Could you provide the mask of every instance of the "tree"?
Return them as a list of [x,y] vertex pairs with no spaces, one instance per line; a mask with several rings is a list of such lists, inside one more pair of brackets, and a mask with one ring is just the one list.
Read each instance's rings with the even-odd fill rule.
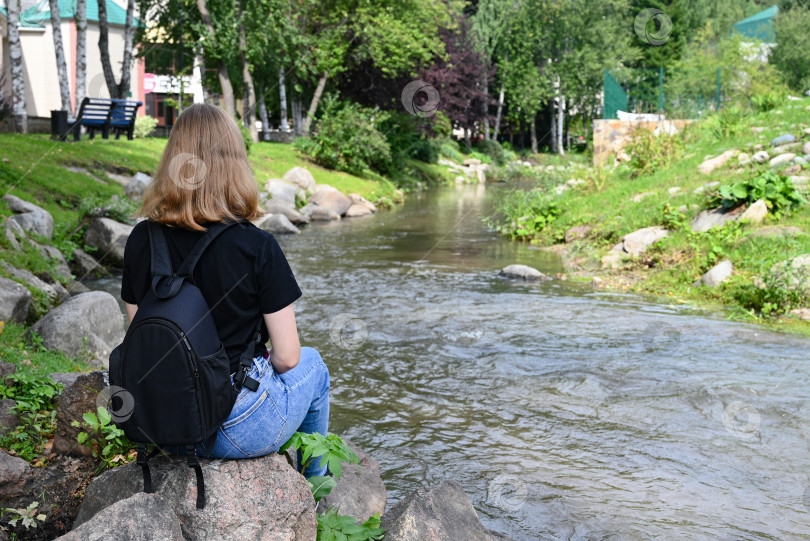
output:
[[471,37],[469,20],[463,20],[457,30],[442,30],[448,59],[437,62],[422,74],[422,78],[437,89],[441,98],[441,109],[454,125],[464,130],[465,143],[470,147],[471,135],[477,132],[484,118],[488,116],[488,112],[484,107],[489,100],[482,83],[490,76],[485,58],[474,46]]
[[75,16],[76,30],[76,71],[75,110],[78,111],[85,96],[86,80],[86,52],[87,30],[87,0],[76,0],[76,12]]
[[127,4],[125,24],[125,41],[120,82],[116,83],[111,63],[109,51],[109,29],[107,13],[107,0],[98,0],[99,33],[99,47],[103,73],[110,96],[115,99],[125,98],[130,89],[130,74],[133,55],[134,25],[134,14],[135,0],[128,0]]
[[[227,66],[226,58],[220,53],[217,58],[217,72],[222,94],[223,107],[231,116],[235,116],[236,110],[234,93]],[[204,36],[204,41],[203,46],[206,52],[219,52],[217,46],[218,44],[216,40],[217,36],[212,18],[206,0],[196,0],[197,7],[205,29],[207,33]]]
[[775,20],[774,27],[776,38],[776,45],[771,52],[770,61],[783,75],[787,84],[795,91],[802,92],[810,89],[810,58],[807,54],[807,34],[810,27],[810,8],[797,6],[786,12],[780,13]]
[[8,41],[11,77],[12,103],[12,112],[16,131],[25,134],[28,130],[25,97],[25,90],[26,84],[24,72],[22,68],[22,51],[19,32],[20,0],[7,0],[7,19]]
[[258,142],[258,136],[255,124],[256,118],[256,100],[255,91],[249,63],[247,57],[247,44],[245,30],[245,19],[244,4],[245,0],[239,0],[238,8],[239,30],[239,50],[242,67],[242,71],[243,81],[245,85],[245,113],[243,117],[243,123],[248,130],[253,142]]
[[59,9],[58,0],[49,0],[49,6],[55,54],[62,106],[62,110],[72,114],[71,99],[66,62],[63,45],[61,29],[61,19]]

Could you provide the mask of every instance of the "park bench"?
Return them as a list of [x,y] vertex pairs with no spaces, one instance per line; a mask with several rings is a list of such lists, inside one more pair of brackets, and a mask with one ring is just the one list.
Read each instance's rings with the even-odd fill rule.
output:
[[[110,129],[115,130],[117,140],[122,133],[126,133],[129,140],[133,139],[134,126],[138,108],[143,104],[139,101],[122,100],[103,98],[84,97],[78,113],[73,121],[69,121],[66,132],[73,131],[74,140],[79,142],[81,135],[81,126],[86,126],[90,139],[94,138],[96,130],[100,130],[104,140],[109,138]],[[67,133],[59,137],[64,141]]]

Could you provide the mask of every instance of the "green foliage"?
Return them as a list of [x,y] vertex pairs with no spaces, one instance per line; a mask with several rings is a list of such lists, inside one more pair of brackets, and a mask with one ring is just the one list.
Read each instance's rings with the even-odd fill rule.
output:
[[802,93],[810,88],[810,58],[807,47],[807,33],[810,26],[810,7],[798,5],[789,10],[783,11],[775,18],[774,27],[776,38],[776,46],[772,49],[768,62],[779,70],[789,87],[795,91]]
[[450,138],[445,138],[437,141],[439,145],[439,151],[440,155],[460,164],[464,161],[465,157],[459,149],[459,144],[454,140]]
[[18,372],[7,377],[4,383],[0,383],[0,398],[10,398],[16,401],[15,410],[19,417],[20,424],[6,436],[0,439],[0,447],[11,451],[18,456],[30,462],[41,454],[44,446],[55,430],[56,401],[62,389],[61,384],[55,383],[47,376],[22,372]]
[[490,227],[512,239],[519,240],[531,240],[544,230],[559,217],[562,211],[556,199],[547,193],[540,190],[535,189],[530,191],[516,190],[508,193],[496,203],[496,213],[500,218],[485,218],[485,223]]
[[739,302],[743,307],[765,316],[781,315],[795,308],[807,306],[810,301],[810,273],[810,265],[806,264],[802,265],[798,259],[792,258],[774,264],[751,282],[739,286],[736,291]]
[[236,121],[240,129],[245,147],[247,155],[250,153],[253,142],[252,138],[248,129],[241,121]]
[[757,111],[762,112],[770,111],[781,105],[785,101],[786,96],[781,86],[776,86],[776,87],[763,90],[755,94],[751,98],[751,103]]
[[513,152],[505,150],[498,141],[488,140],[484,140],[474,145],[474,149],[479,152],[485,154],[490,157],[492,163],[502,166],[511,161],[516,159],[517,155]]
[[333,95],[323,99],[322,116],[318,121],[310,144],[300,149],[307,152],[320,166],[360,175],[367,169],[385,173],[391,168],[391,150],[388,142],[376,126],[386,118],[387,114],[375,109],[365,108],[353,103],[339,102]]
[[683,137],[679,134],[660,133],[656,135],[652,130],[640,129],[635,131],[630,142],[625,149],[630,158],[628,165],[634,170],[636,176],[643,176],[650,175],[659,170],[667,167],[681,155],[683,147]]
[[721,205],[726,208],[732,208],[742,204],[751,204],[760,199],[764,199],[770,212],[777,220],[785,213],[801,205],[805,201],[793,185],[790,179],[773,171],[767,171],[755,178],[719,186],[716,192],[709,193],[710,205]]
[[339,480],[341,476],[341,462],[347,462],[359,464],[358,458],[338,435],[331,434],[327,436],[317,433],[308,434],[297,431],[280,449],[278,453],[284,453],[287,449],[300,450],[302,454],[300,467],[302,471],[316,458],[320,457],[319,466],[327,466],[329,471]]
[[149,137],[157,125],[158,122],[156,118],[148,115],[144,115],[136,118],[133,131],[133,136],[139,139]]
[[84,424],[74,420],[71,425],[75,427],[84,426],[86,430],[79,433],[77,438],[78,444],[85,445],[91,448],[93,456],[102,460],[102,470],[114,467],[126,463],[134,445],[114,423],[106,408],[99,406],[96,413],[88,412],[83,415]]
[[719,113],[709,116],[706,120],[704,126],[717,140],[721,140],[741,134],[746,128],[748,124],[749,112],[739,105],[734,105],[722,109]]
[[356,524],[354,517],[338,515],[336,510],[332,509],[323,514],[319,514],[317,518],[318,522],[317,541],[380,541],[384,538],[385,532],[380,526],[380,517],[377,513],[361,524]]
[[38,527],[38,522],[46,521],[47,515],[38,512],[39,502],[35,500],[29,504],[26,508],[2,508],[2,515],[5,516],[7,514],[13,517],[7,522],[10,526],[15,527],[19,521],[26,529]]
[[87,218],[106,217],[124,223],[131,223],[135,212],[138,206],[127,198],[115,195],[111,197],[94,196],[83,198],[78,208],[78,212],[82,218]]

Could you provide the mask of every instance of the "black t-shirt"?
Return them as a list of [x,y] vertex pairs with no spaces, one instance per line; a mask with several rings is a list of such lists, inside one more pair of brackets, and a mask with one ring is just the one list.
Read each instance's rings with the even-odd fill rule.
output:
[[[230,360],[232,372],[237,369],[240,356],[255,338],[252,334],[260,314],[273,313],[291,304],[301,296],[301,292],[290,267],[277,241],[272,235],[244,221],[225,230],[208,246],[195,267],[192,280],[199,288],[212,311],[212,317]],[[151,286],[151,254],[147,222],[143,221],[135,226],[127,241],[125,252],[121,296],[125,302],[138,305]],[[178,270],[183,261],[204,232],[177,228],[163,227],[174,271]],[[263,345],[268,339],[267,326],[261,325]],[[267,350],[262,346],[256,349],[257,355]]]

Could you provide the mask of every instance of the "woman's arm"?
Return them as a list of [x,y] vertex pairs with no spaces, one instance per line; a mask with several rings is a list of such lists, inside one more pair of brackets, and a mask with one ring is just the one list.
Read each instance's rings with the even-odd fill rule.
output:
[[125,303],[126,307],[126,310],[129,323],[131,323],[137,311],[138,307],[137,305],[129,304],[130,303]]
[[270,353],[270,361],[276,372],[283,373],[295,367],[299,363],[301,350],[293,308],[291,304],[276,312],[263,315],[272,346]]

